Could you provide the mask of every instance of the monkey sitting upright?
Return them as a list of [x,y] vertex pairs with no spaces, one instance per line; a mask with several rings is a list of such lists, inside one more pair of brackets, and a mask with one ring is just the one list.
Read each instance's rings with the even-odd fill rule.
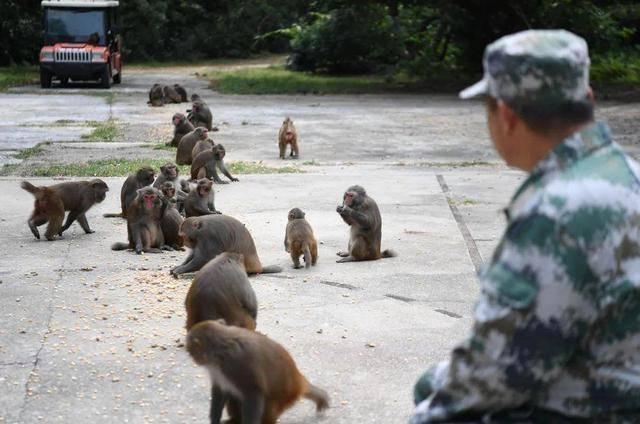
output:
[[183,113],[175,113],[172,118],[172,123],[174,126],[174,136],[170,142],[166,143],[168,146],[177,147],[182,137],[194,130],[195,128]]
[[176,163],[179,165],[190,165],[193,159],[192,154],[193,149],[198,141],[202,140],[206,140],[208,137],[208,131],[206,128],[198,127],[189,133],[183,136],[178,145],[176,153]]
[[149,101],[146,103],[152,106],[164,106],[164,98],[163,89],[160,84],[156,83],[152,87],[149,92]]
[[145,187],[138,190],[136,196],[129,206],[127,214],[127,222],[128,242],[124,243],[120,242],[114,243],[111,247],[112,250],[119,250],[134,249],[137,254],[146,253],[160,253],[164,250],[173,250],[173,248],[166,245],[161,225],[161,221],[168,204],[159,191],[152,187]]
[[299,153],[297,139],[297,132],[292,120],[288,117],[286,117],[279,131],[278,141],[279,149],[279,155],[280,159],[285,159],[286,150],[286,146],[290,145],[291,150],[289,156],[295,159],[299,158]]
[[233,423],[275,424],[279,416],[296,402],[300,397],[304,397],[316,403],[316,411],[320,412],[329,407],[329,398],[326,392],[310,383],[299,371],[293,359],[281,345],[262,334],[239,327],[225,325],[225,320],[208,320],[196,324],[189,332],[186,339],[186,348],[196,364],[206,367],[212,379],[210,422],[216,424],[220,422],[225,403],[229,415]]
[[164,86],[163,89],[164,104],[173,103],[181,103],[181,95],[176,91],[174,87],[170,86]]
[[288,222],[286,228],[284,244],[286,252],[290,253],[294,264],[294,268],[301,268],[299,260],[300,256],[304,255],[305,268],[310,268],[311,264],[315,266],[318,258],[317,247],[317,243],[310,225],[305,218],[305,214],[300,208],[292,208],[288,215]]
[[153,184],[155,177],[155,171],[149,167],[143,167],[137,170],[136,174],[128,176],[124,182],[121,189],[121,208],[122,212],[117,214],[109,213],[102,215],[105,217],[120,217],[127,218],[127,212],[129,204],[136,198],[138,190],[142,188]]
[[169,203],[169,206],[174,208],[182,215],[184,215],[184,203],[186,199],[187,194],[180,191],[181,194],[178,194],[178,191],[172,182],[166,181],[160,188],[161,193]]
[[343,258],[337,261],[339,263],[344,262],[373,260],[397,256],[395,252],[391,250],[386,250],[381,252],[381,234],[382,222],[380,213],[377,204],[372,198],[368,196],[364,188],[357,185],[348,188],[343,197],[343,205],[337,207],[337,211],[345,222],[350,226],[350,237],[348,245],[348,251],[336,253]]
[[187,332],[196,324],[202,321],[222,318],[229,324],[253,330],[256,328],[256,323],[258,306],[256,296],[248,279],[244,264],[244,258],[242,254],[230,252],[224,252],[207,263],[196,275],[188,291],[185,302],[187,318],[186,325]]
[[173,88],[180,96],[180,101],[183,102],[187,102],[188,100],[187,93],[184,87],[179,84],[174,84]]
[[[53,241],[55,235],[61,236],[76,219],[87,235],[94,232],[89,226],[85,213],[96,203],[100,203],[105,199],[108,188],[107,184],[98,178],[89,181],[67,182],[54,185],[37,187],[26,181],[21,182],[21,187],[34,195],[35,199],[33,212],[28,222],[29,227],[36,238],[41,239],[37,227],[49,222],[45,234],[46,240]],[[64,224],[65,211],[70,211]]]
[[214,199],[214,193],[211,181],[205,178],[197,180],[195,189],[191,189],[185,200],[185,204],[184,208],[186,217],[199,216],[213,214],[219,214],[222,212],[215,210]]

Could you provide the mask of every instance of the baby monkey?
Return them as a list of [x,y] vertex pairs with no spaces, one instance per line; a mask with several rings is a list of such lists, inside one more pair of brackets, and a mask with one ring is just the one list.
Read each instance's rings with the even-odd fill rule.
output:
[[295,269],[302,268],[299,261],[300,255],[304,256],[305,268],[310,268],[311,264],[315,266],[318,258],[317,247],[317,242],[314,236],[312,228],[305,218],[305,214],[300,208],[294,208],[289,211],[284,243],[286,252],[290,253],[294,264]]
[[212,395],[210,413],[210,423],[219,424],[225,403],[232,423],[275,424],[279,416],[302,396],[316,403],[318,413],[329,406],[329,399],[326,392],[310,383],[298,370],[293,359],[282,346],[264,335],[244,328],[226,325],[224,320],[208,320],[199,323],[192,327],[186,338],[186,348],[196,364],[206,367],[211,375],[212,385]]

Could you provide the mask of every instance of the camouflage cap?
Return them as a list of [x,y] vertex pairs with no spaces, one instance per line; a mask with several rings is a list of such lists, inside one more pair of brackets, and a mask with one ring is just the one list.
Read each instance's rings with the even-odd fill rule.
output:
[[487,95],[503,100],[512,107],[527,106],[538,106],[546,107],[570,101],[584,100],[589,90],[589,67],[590,63],[587,44],[583,38],[564,30],[528,30],[502,37],[486,47],[483,60],[484,76],[482,80],[459,93],[460,98],[465,99],[480,95]]

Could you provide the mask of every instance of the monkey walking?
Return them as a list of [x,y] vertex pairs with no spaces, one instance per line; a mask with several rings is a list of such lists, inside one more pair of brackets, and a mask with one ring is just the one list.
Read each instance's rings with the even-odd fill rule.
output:
[[[231,175],[224,163],[224,158],[227,152],[222,144],[216,144],[209,149],[201,152],[196,156],[194,156],[191,166],[191,179],[195,180],[203,178],[207,178],[211,179],[217,184],[228,184],[229,182],[221,179],[217,173],[217,169],[231,181],[235,182],[239,181],[239,179]],[[196,149],[194,146],[194,152]]]
[[300,255],[304,256],[305,268],[310,268],[311,264],[315,266],[318,258],[317,247],[317,242],[314,236],[312,228],[305,218],[305,214],[300,208],[294,208],[289,211],[284,243],[286,252],[290,253],[294,264],[294,269],[302,268],[299,261]]
[[289,156],[295,159],[299,158],[299,153],[297,139],[297,132],[292,120],[288,117],[286,117],[279,131],[278,141],[279,147],[279,155],[280,159],[285,159],[286,150],[286,146],[290,145],[291,150]]
[[[103,201],[106,197],[106,193],[109,189],[106,183],[98,178],[89,181],[67,182],[54,185],[37,187],[26,181],[21,182],[21,187],[35,196],[34,210],[28,221],[29,228],[36,238],[40,240],[40,234],[37,227],[49,222],[44,237],[51,242],[56,235],[61,236],[76,219],[87,235],[94,232],[89,226],[85,213],[95,204]],[[65,211],[69,211],[66,221],[63,226]]]
[[397,256],[395,252],[389,249],[381,252],[381,235],[382,221],[378,206],[374,200],[368,196],[364,188],[357,185],[348,188],[343,197],[343,204],[337,207],[337,211],[345,222],[350,226],[350,237],[348,245],[348,251],[336,253],[343,258],[336,262],[346,262],[372,260]]
[[326,392],[310,383],[299,371],[293,359],[281,345],[262,334],[239,327],[226,325],[224,320],[208,320],[196,324],[189,332],[186,339],[186,348],[195,363],[208,369],[212,382],[212,396],[210,412],[210,423],[216,424],[220,422],[225,403],[229,415],[233,423],[275,424],[279,416],[302,396],[314,402],[318,413],[329,407],[329,398]]
[[185,300],[186,316],[187,314],[186,326],[187,332],[199,322],[207,320],[224,319],[228,324],[245,328],[255,331],[258,307],[256,295],[248,279],[244,264],[244,258],[242,254],[229,252],[224,252],[207,263],[196,275],[190,287]]
[[186,218],[181,227],[181,233],[185,245],[191,249],[184,262],[171,270],[171,274],[175,276],[180,274],[198,271],[209,261],[224,252],[235,252],[243,255],[245,269],[248,274],[275,273],[281,272],[282,268],[278,266],[263,266],[259,259],[253,239],[245,226],[238,220],[229,216],[217,214]]

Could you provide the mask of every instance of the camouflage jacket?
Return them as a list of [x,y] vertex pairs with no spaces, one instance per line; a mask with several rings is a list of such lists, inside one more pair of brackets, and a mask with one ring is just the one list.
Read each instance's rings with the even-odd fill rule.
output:
[[411,423],[447,420],[457,416],[512,409],[521,407],[556,412],[566,416],[590,418],[604,423],[618,417],[640,423],[640,166],[612,142],[606,124],[591,124],[566,139],[538,164],[515,194],[507,209],[508,227],[491,261],[480,275],[482,292],[474,313],[474,325],[471,337],[452,351],[450,360],[434,368],[430,375],[431,394],[417,406]]

